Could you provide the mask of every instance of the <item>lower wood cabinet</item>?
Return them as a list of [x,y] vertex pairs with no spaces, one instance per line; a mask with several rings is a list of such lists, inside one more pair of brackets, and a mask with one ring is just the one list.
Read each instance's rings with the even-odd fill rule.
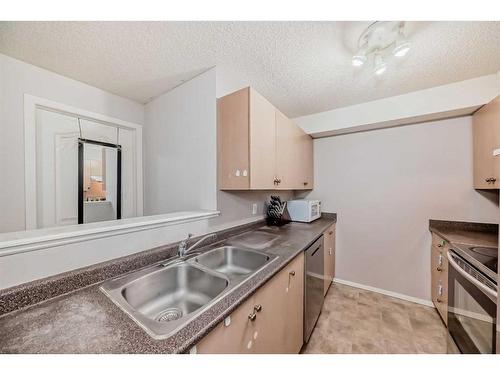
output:
[[299,353],[303,343],[303,311],[304,289],[304,254],[302,253],[270,280],[203,339],[196,346],[196,352],[210,354],[241,353]]
[[326,295],[330,286],[335,275],[335,224],[333,224],[325,231],[323,235],[324,240],[324,295]]
[[432,300],[445,325],[447,325],[448,301],[448,266],[447,253],[449,245],[445,240],[434,234],[433,235],[431,250],[431,292]]

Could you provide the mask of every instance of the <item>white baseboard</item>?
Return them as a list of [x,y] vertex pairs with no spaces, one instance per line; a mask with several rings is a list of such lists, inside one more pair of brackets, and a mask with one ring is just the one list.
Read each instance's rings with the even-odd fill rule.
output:
[[411,302],[430,307],[434,307],[432,301],[421,299],[414,297],[394,292],[382,289],[361,284],[345,280],[334,278],[334,282],[345,285],[374,292]]

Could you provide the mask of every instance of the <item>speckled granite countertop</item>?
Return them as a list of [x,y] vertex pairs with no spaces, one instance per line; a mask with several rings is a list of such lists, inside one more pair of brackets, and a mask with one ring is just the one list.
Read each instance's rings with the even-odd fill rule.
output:
[[[289,263],[292,259],[316,240],[336,220],[335,216],[321,218],[310,224],[298,223],[291,223],[279,228],[262,227],[279,235],[271,246],[261,251],[280,256],[277,260],[271,263],[199,316],[171,337],[163,340],[154,340],[99,290],[101,282],[45,301],[18,311],[14,311],[0,317],[0,353],[182,353],[187,351],[228,315],[240,305],[261,286]],[[233,236],[223,241],[229,243],[235,240]]]
[[446,221],[438,220],[430,220],[429,226],[429,230],[452,244],[463,244],[473,246],[498,247],[498,224],[471,223],[467,222]]

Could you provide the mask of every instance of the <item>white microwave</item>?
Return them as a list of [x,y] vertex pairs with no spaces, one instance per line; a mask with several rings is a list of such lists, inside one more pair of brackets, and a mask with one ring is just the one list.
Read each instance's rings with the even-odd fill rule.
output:
[[290,217],[292,221],[305,222],[311,222],[321,217],[321,202],[318,200],[291,200],[287,202],[287,207]]

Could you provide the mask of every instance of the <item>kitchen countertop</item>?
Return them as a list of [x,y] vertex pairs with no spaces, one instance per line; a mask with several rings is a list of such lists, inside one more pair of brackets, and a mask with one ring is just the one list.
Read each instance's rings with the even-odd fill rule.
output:
[[434,220],[430,220],[429,230],[452,244],[460,244],[472,246],[498,247],[498,224],[488,224]]
[[[325,216],[309,224],[301,223],[291,223],[281,227],[261,227],[278,235],[272,245],[260,251],[279,256],[273,261],[172,336],[162,340],[153,339],[107,297],[99,288],[102,283],[95,284],[4,315],[0,317],[0,353],[185,353],[220,322],[240,305],[260,287],[317,239],[336,220],[335,216]],[[229,237],[223,243],[230,243],[235,237]]]

